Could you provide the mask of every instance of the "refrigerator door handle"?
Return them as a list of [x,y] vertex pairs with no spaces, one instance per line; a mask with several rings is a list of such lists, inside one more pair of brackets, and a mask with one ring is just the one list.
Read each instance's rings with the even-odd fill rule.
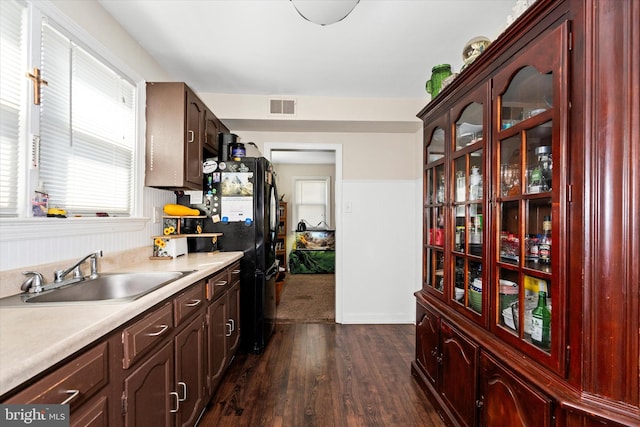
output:
[[278,269],[278,265],[277,264],[273,264],[267,271],[265,274],[265,279],[268,280],[272,277],[277,274]]

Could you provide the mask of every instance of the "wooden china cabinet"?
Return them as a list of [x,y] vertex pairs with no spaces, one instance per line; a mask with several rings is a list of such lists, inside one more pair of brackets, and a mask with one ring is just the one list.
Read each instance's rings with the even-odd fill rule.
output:
[[417,115],[424,121],[423,287],[416,294],[416,357],[411,370],[447,424],[469,426],[640,426],[640,306],[639,301],[640,273],[640,121],[640,2],[635,0],[538,0],[486,50]]

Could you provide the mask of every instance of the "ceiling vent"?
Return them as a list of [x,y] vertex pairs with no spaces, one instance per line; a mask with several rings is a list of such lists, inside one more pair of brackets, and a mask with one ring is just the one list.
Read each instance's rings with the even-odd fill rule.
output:
[[295,109],[296,104],[295,100],[291,99],[270,99],[270,114],[275,115],[282,115],[293,116],[296,114]]

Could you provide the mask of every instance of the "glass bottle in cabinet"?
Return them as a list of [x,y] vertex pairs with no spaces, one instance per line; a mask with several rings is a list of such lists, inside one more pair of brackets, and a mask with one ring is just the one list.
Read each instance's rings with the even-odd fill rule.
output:
[[423,289],[433,292],[440,296],[444,295],[445,280],[444,273],[445,257],[444,253],[445,239],[445,210],[447,195],[444,158],[445,142],[445,130],[441,127],[436,127],[430,134],[425,148],[424,187],[425,196],[424,217],[424,257],[423,261],[424,275]]

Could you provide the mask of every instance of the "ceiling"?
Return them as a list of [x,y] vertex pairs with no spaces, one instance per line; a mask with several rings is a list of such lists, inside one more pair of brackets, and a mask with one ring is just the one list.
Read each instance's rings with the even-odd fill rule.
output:
[[494,40],[503,30],[517,0],[361,0],[350,15],[340,22],[326,26],[319,26],[303,19],[288,0],[97,0],[176,81],[185,81],[197,92],[259,95],[400,98],[429,98],[425,90],[425,83],[435,65],[448,63],[458,72],[463,63],[461,53],[466,42],[475,36],[486,36]]

